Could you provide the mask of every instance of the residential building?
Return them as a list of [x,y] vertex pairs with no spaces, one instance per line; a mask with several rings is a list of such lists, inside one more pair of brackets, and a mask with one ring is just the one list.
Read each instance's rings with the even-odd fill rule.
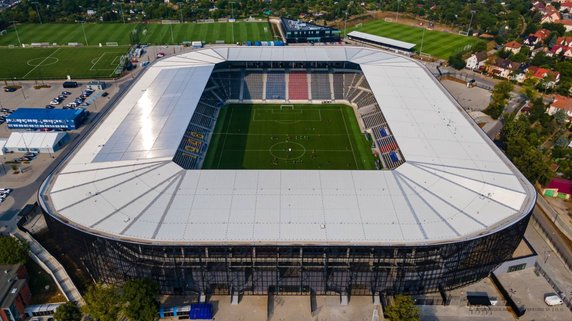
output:
[[494,57],[488,61],[487,66],[487,71],[488,73],[498,77],[507,79],[511,79],[514,73],[518,71],[521,65],[520,63],[514,62],[508,61],[510,60]]
[[484,51],[482,51],[475,54],[473,54],[468,58],[466,60],[466,68],[472,70],[477,70],[483,67],[484,67],[485,64],[488,58],[488,54]]
[[530,34],[523,42],[523,44],[532,48],[533,47],[540,42],[538,38],[534,34]]
[[0,265],[1,272],[0,273],[0,321],[19,321],[25,319],[25,307],[31,303],[31,293],[27,279],[27,272],[25,266],[20,264],[14,265]]
[[559,111],[562,110],[565,112],[568,118],[568,123],[572,117],[572,98],[564,96],[559,95],[555,95],[553,100],[548,109],[547,108],[547,112],[549,115],[553,115]]
[[543,190],[543,196],[556,197],[569,200],[572,194],[572,180],[561,178],[553,178],[549,183]]
[[572,58],[572,47],[567,46],[555,45],[551,48],[551,49],[549,53],[546,55],[551,56],[562,56],[566,58]]
[[544,42],[545,41],[550,37],[551,31],[546,29],[542,29],[544,28],[537,30],[533,35],[540,41]]
[[544,8],[539,10],[541,13],[542,17],[540,22],[543,23],[549,23],[558,22],[561,18],[560,12],[553,6],[551,4],[547,4]]
[[546,86],[551,87],[555,86],[555,84],[559,82],[560,78],[559,72],[554,71],[544,68],[534,66],[528,67],[527,76],[530,78],[535,79],[541,81],[546,81]]
[[511,53],[516,54],[520,52],[522,45],[519,43],[515,41],[511,41],[507,43],[506,43],[504,47],[505,50],[508,51],[513,52]]

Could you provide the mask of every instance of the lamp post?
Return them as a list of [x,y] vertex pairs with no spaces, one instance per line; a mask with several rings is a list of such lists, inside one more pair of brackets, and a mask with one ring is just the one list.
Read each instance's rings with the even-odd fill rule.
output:
[[400,4],[401,0],[397,0],[397,4],[398,4],[397,8],[396,17],[396,23],[398,20],[399,16]]
[[183,19],[182,10],[183,9],[181,9],[184,4],[183,2],[179,2],[177,4],[178,6],[178,10],[180,14],[180,17],[181,23],[184,23]]
[[468,29],[467,30],[467,36],[468,36],[470,31],[473,19],[474,13],[475,15],[475,10],[471,10],[471,17]]
[[347,23],[349,7],[353,4],[353,1],[349,1],[347,6],[346,9],[345,13],[344,30],[344,36],[348,37],[347,36]]
[[80,22],[82,29],[84,37],[86,44],[86,46],[89,46],[85,31],[84,26],[85,21],[80,21]]
[[42,24],[41,15],[39,10],[39,6],[38,2],[30,2],[35,5],[37,14],[38,14],[38,16],[40,24]]
[[173,44],[175,44],[174,39],[173,32],[172,23],[169,23],[171,35],[171,39]]
[[422,39],[420,49],[420,56],[422,53],[423,46],[424,40],[424,36],[426,28],[423,28],[422,35]]
[[22,45],[19,35],[16,25],[16,22],[18,21],[12,21],[17,37],[20,47],[22,46]]
[[[232,37],[232,41],[233,45],[235,43],[234,32],[234,22],[231,22],[231,29]],[[234,19],[234,1],[229,2],[231,5],[231,19]]]

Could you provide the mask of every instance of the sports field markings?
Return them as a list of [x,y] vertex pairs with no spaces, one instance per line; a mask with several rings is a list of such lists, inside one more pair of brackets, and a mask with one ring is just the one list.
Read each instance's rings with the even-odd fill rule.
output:
[[[281,160],[293,160],[302,158],[306,153],[306,148],[302,144],[294,142],[285,141],[283,142],[279,142],[272,145],[269,149],[265,150],[259,150],[262,151],[266,151],[268,152],[274,157]],[[281,152],[285,152],[287,151],[288,153],[301,151],[301,155],[294,157],[281,157],[275,154],[275,152]],[[285,145],[289,146],[296,145],[302,148],[300,149],[292,149],[291,147],[280,149],[276,148],[276,149],[274,153],[273,150],[276,146],[280,146],[278,145]],[[255,151],[259,151],[257,150],[252,150]]]
[[341,109],[339,109],[340,113],[341,113],[344,124],[345,131],[347,135],[350,145],[350,146],[354,160],[357,169],[359,167],[356,156],[354,150],[352,140],[350,137],[350,135],[347,128],[347,124],[345,118],[345,116]]
[[[227,134],[225,134],[223,141],[223,142],[220,155],[219,154],[219,159],[217,165],[217,167],[220,167],[220,163],[222,159],[224,152],[225,143],[226,143]],[[230,126],[232,122],[232,114],[234,109],[232,108],[231,107],[230,112],[229,118],[228,120],[226,132],[230,129]]]
[[[303,115],[305,110],[311,111],[315,113],[317,110],[319,118],[317,119],[306,119],[302,120],[298,119],[288,120],[264,119],[256,119],[257,109],[253,109],[253,113],[252,122],[273,122],[281,124],[294,124],[300,122],[322,122],[322,118],[321,109],[313,110],[310,108],[308,109],[302,109],[282,110],[271,109],[271,114],[279,115],[282,114],[290,114],[294,113],[299,115]],[[268,110],[263,110],[263,114],[268,112]]]
[[43,62],[49,58],[54,54],[60,50],[62,48],[57,48],[56,50],[46,57],[37,65],[33,68],[21,78],[25,78],[37,68],[42,65]]
[[[99,62],[106,54],[117,54],[113,52],[104,52],[97,58],[92,59],[91,64],[92,62],[92,67],[88,70],[92,71],[107,70],[115,70],[115,68],[94,68]],[[94,61],[95,59],[95,63]]]
[[[27,61],[27,65],[31,66],[32,67],[43,66],[47,66],[55,64],[59,62],[59,59],[54,57],[41,57],[37,58],[31,59]],[[48,58],[49,58],[51,62],[45,63],[43,62]],[[35,62],[35,61],[43,60],[38,63]]]

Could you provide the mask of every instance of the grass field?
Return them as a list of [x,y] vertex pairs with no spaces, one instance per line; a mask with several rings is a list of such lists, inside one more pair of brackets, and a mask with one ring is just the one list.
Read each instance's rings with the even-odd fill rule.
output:
[[113,77],[115,68],[119,65],[121,55],[125,55],[129,47],[77,48],[69,48],[65,47],[53,48],[5,48],[0,48],[0,60],[7,63],[3,63],[0,69],[0,79],[16,79],[20,80],[39,79],[63,79],[68,75],[75,79],[82,78],[90,78]]
[[[438,31],[425,30],[425,33],[423,37],[423,28],[421,28],[394,23],[383,21],[385,20],[377,20],[368,23],[364,23],[348,30],[348,32],[355,30],[372,34],[391,38],[416,44],[416,50],[441,58],[446,59],[451,55],[466,48],[466,46],[474,45],[483,40],[474,37],[470,37]],[[423,45],[421,49],[422,38],[423,40]]]
[[6,34],[0,37],[0,46],[19,45],[18,36],[23,44],[47,42],[51,44],[66,45],[71,42],[77,42],[92,46],[116,41],[119,45],[129,45],[133,36],[137,43],[152,44],[178,44],[184,41],[190,41],[201,40],[207,43],[214,43],[219,40],[224,40],[226,44],[251,40],[273,40],[271,26],[266,22],[236,22],[232,23],[189,23],[168,25],[160,24],[123,24],[119,23],[105,24],[84,24],[85,38],[81,24],[27,24],[17,25],[15,30],[13,25],[9,27]]
[[341,105],[228,105],[221,110],[206,158],[202,168],[207,169],[346,169],[376,169],[370,147],[371,145],[360,131],[353,111],[349,106]]

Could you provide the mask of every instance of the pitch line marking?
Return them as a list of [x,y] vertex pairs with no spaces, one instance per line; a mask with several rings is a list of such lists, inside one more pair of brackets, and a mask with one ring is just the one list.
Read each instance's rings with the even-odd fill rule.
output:
[[354,160],[357,169],[359,167],[358,163],[353,147],[352,139],[351,139],[347,128],[347,124],[345,118],[345,116],[341,109],[339,109],[340,112],[342,116],[342,118],[344,122],[344,126],[350,145],[350,146]]
[[25,78],[37,68],[41,65],[42,65],[43,62],[49,58],[54,54],[60,50],[62,48],[58,48],[48,56],[43,59],[40,63],[33,68],[26,74],[21,78]]

